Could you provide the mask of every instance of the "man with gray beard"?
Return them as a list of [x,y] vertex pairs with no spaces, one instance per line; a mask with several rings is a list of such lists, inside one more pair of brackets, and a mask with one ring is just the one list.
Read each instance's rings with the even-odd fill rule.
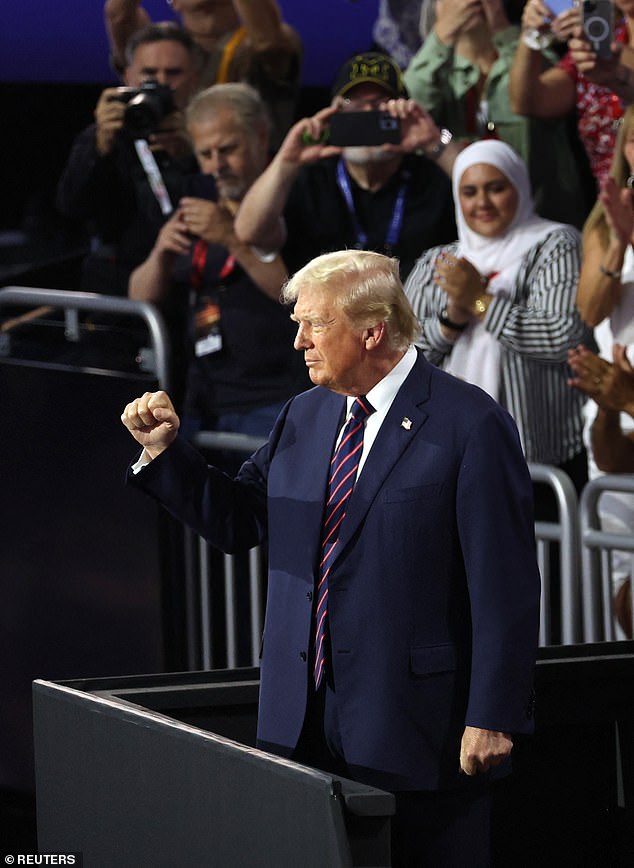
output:
[[292,348],[293,327],[287,310],[280,302],[280,291],[289,274],[281,256],[264,254],[236,238],[233,219],[243,195],[269,162],[270,119],[264,101],[251,86],[243,83],[226,83],[213,86],[197,94],[186,107],[185,122],[201,172],[192,177],[171,218],[164,224],[147,259],[131,274],[128,293],[131,299],[157,304],[170,320],[180,313],[187,321],[189,358],[183,413],[185,435],[190,437],[200,429],[237,432],[266,438],[285,401],[308,385],[308,379]]
[[[354,55],[340,69],[333,87],[331,104],[311,117],[300,120],[292,127],[272,162],[253,184],[242,201],[234,226],[241,239],[271,253],[279,250],[291,274],[317,255],[346,247],[371,250],[399,258],[401,280],[405,279],[422,250],[456,237],[449,173],[458,149],[447,130],[439,130],[423,107],[407,97],[399,68],[389,56],[375,52]],[[386,113],[400,125],[400,141],[369,145],[335,138],[336,115],[369,112],[381,124],[377,111]]]

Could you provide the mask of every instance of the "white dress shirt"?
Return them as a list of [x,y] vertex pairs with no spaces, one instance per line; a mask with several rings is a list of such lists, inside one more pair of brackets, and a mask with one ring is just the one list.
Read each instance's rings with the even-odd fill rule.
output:
[[[376,411],[366,418],[362,453],[357,474],[359,475],[380,428],[390,408],[397,393],[414,366],[417,356],[416,348],[412,345],[391,371],[371,389],[367,393],[366,397]],[[348,395],[347,402],[347,415],[338,437],[337,443],[350,416],[351,408],[355,398]]]

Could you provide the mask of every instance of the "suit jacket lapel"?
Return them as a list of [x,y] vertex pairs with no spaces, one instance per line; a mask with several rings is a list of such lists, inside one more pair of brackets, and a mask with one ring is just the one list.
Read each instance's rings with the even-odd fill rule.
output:
[[419,359],[399,390],[380,428],[354,489],[339,535],[339,555],[343,551],[347,543],[354,534],[383,485],[388,475],[403,453],[413,441],[427,418],[427,412],[421,407],[429,398],[431,367],[419,354]]
[[[311,434],[303,439],[301,457],[298,462],[296,482],[298,497],[316,498],[323,505],[327,489],[330,464],[337,435],[345,417],[346,405],[346,397],[324,390],[327,396],[316,405],[314,416],[311,421]],[[319,513],[319,524],[315,533],[308,532],[306,540],[311,564],[315,567],[320,559],[319,553],[321,541],[322,511]]]

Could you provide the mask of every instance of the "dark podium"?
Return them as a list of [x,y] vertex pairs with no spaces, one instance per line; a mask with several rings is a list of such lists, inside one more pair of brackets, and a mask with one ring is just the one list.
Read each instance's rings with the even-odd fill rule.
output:
[[[39,852],[83,852],[86,868],[118,866],[253,868],[338,868],[342,866],[390,866],[389,829],[394,806],[391,794],[321,773],[254,749],[258,669],[237,670],[34,684],[35,757]],[[537,704],[535,737],[515,743],[513,774],[494,789],[493,846],[495,868],[532,865],[619,868],[634,864],[634,642],[540,648],[536,682]]]
[[234,670],[225,672],[125,678],[56,684],[44,681],[34,682],[34,707],[38,833],[38,848],[41,853],[82,852],[85,868],[139,868],[145,866],[172,868],[239,868],[286,868],[329,868],[390,865],[389,819],[394,807],[393,795],[320,772],[254,749],[258,670]]

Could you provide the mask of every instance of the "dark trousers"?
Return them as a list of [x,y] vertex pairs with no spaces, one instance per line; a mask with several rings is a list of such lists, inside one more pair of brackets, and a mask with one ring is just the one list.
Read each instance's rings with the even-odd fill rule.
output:
[[[392,868],[487,868],[491,865],[490,848],[490,795],[488,787],[482,786],[482,779],[474,779],[464,782],[475,786],[457,790],[433,792],[396,792],[396,814],[391,821]],[[338,719],[336,695],[330,679],[324,679],[318,692],[311,692],[301,736],[292,757],[294,761],[320,769],[330,774],[354,779],[344,759]]]
[[470,789],[432,792],[396,792],[396,814],[391,823],[392,863],[393,868],[489,868],[491,863],[490,828],[491,796],[488,789],[479,788],[474,792]]

